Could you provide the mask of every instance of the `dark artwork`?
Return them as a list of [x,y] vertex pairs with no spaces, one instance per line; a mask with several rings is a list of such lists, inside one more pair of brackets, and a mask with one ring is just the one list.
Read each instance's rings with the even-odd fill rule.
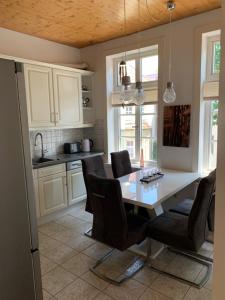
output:
[[179,105],[175,106],[166,106],[164,109],[164,124],[163,141],[163,145],[165,146],[184,147],[189,147],[190,129],[190,127],[191,105]]

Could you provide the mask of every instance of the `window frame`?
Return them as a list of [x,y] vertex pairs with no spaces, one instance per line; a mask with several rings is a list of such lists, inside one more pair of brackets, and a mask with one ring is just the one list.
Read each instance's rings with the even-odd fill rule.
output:
[[216,35],[214,36],[208,37],[207,42],[207,46],[206,71],[206,81],[219,81],[219,72],[217,73],[213,73],[214,53],[214,43],[217,42],[221,42],[220,35]]
[[[155,107],[155,113],[142,113],[141,110],[142,106],[133,106],[135,110],[134,117],[135,115],[135,159],[131,159],[131,163],[135,164],[139,163],[140,159],[141,145],[141,141],[142,137],[141,132],[141,116],[144,115],[152,115],[156,116],[155,124],[156,128],[156,132],[157,132],[158,122],[158,104],[154,103],[150,104],[147,105],[154,105]],[[121,114],[120,111],[121,107],[117,107],[116,106],[114,115],[115,125],[115,132],[114,130],[115,135],[114,139],[115,143],[115,147],[116,151],[120,151],[120,143],[121,137],[120,132],[121,134],[120,121],[120,116],[123,115],[130,115],[128,114]],[[148,160],[144,159],[146,164],[157,165],[157,159],[156,161],[152,160]],[[150,138],[148,139],[156,140],[157,143],[157,133],[154,138]]]
[[[136,66],[135,75],[135,79],[140,78],[141,68],[141,63],[140,59],[144,58],[145,57],[158,55],[158,48],[156,49],[148,50],[140,53],[138,52],[131,54],[127,54],[126,57],[126,61],[135,59],[135,68]],[[118,85],[119,80],[118,79],[118,65],[123,59],[124,61],[124,54],[114,59],[113,60],[113,91],[116,92],[120,91],[121,87],[121,85]],[[157,88],[158,86],[158,80],[154,80],[156,81],[152,81],[144,82],[142,84],[144,89],[153,88]]]
[[212,131],[212,113],[213,115],[212,105],[213,101],[219,101],[217,100],[207,100],[209,101],[204,101],[204,149],[203,164],[203,168],[206,172],[208,171],[212,171],[212,169],[210,167],[210,159],[211,143],[214,142],[211,137]]

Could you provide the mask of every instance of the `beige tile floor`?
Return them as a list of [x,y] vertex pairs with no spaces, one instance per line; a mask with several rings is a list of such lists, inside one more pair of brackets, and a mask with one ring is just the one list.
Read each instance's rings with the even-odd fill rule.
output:
[[[52,222],[46,224],[39,227],[39,241],[40,245],[42,277],[44,300],[50,299],[67,300],[111,300],[109,299],[119,300],[211,300],[211,280],[200,290],[191,287],[185,284],[154,272],[146,266],[131,279],[125,282],[120,286],[114,286],[100,279],[88,270],[95,262],[99,258],[105,254],[110,248],[83,235],[83,232],[91,226],[92,216],[84,211],[84,203],[80,203],[69,213]],[[186,278],[192,280],[198,280],[203,276],[205,271],[203,267],[186,259],[165,250],[157,259],[155,264],[175,274],[181,274]],[[104,272],[113,277],[119,276],[129,262],[135,256],[130,252],[116,252],[113,257],[101,267],[101,272]],[[209,256],[213,256],[213,246],[206,242],[200,251]]]

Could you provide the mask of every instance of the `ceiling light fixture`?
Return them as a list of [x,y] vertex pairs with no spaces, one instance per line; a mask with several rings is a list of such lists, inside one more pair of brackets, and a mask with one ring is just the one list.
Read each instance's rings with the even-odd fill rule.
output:
[[135,92],[134,95],[134,103],[138,106],[142,105],[144,102],[144,90],[142,84],[141,72],[142,68],[141,52],[140,43],[140,33],[141,29],[140,18],[140,0],[138,0],[138,10],[139,26],[138,35],[139,53],[139,60],[140,66],[139,77],[137,81],[136,82]]
[[[132,87],[131,82],[130,76],[127,75],[127,65],[126,56],[126,52],[125,50],[124,56],[124,60],[120,62],[119,68],[119,72],[121,85],[120,100],[122,103],[122,105],[126,105],[132,102],[134,98],[134,92]],[[126,0],[124,0],[124,40],[126,36]]]
[[176,93],[175,91],[173,82],[171,78],[172,62],[172,14],[176,6],[176,4],[172,1],[171,0],[167,2],[167,9],[169,13],[170,18],[169,31],[169,80],[168,80],[166,89],[163,95],[163,99],[165,103],[171,103],[175,102],[176,98]]

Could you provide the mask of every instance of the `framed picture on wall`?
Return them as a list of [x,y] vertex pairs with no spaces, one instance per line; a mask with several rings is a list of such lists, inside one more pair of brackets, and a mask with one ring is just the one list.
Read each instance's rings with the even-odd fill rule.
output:
[[164,113],[163,136],[163,145],[165,146],[180,147],[189,147],[190,135],[190,131],[191,109],[191,105],[176,105],[174,106],[165,106],[164,109]]

